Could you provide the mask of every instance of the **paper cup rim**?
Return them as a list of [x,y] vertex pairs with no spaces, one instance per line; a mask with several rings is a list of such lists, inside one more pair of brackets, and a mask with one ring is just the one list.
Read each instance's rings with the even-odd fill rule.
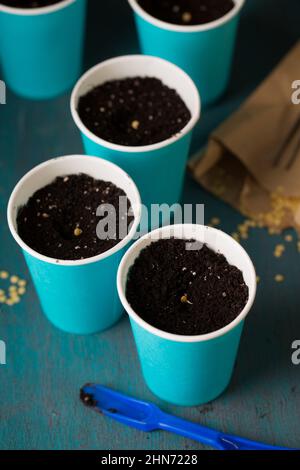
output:
[[[17,244],[25,251],[33,257],[44,262],[60,266],[81,266],[95,263],[115,254],[127,245],[134,237],[141,219],[141,210],[142,210],[140,194],[136,185],[130,176],[118,166],[113,163],[96,156],[78,155],[65,155],[67,156],[56,157],[41,163],[30,170],[20,179],[14,188],[9,199],[7,210],[7,218],[10,231]],[[112,248],[98,255],[81,260],[63,260],[49,257],[39,253],[27,245],[21,238],[16,229],[12,215],[15,207],[14,202],[19,190],[24,184],[28,178],[32,176],[43,168],[46,169],[50,165],[56,164],[55,162],[64,160],[75,159],[92,159],[112,169],[122,173],[132,187],[135,193],[136,200],[131,202],[132,206],[134,206],[136,211],[134,221],[130,230],[127,236]]]
[[55,12],[64,8],[76,2],[78,0],[63,0],[60,2],[52,5],[33,8],[26,8],[12,7],[0,4],[0,12],[8,13],[10,14],[22,16],[34,16],[43,15]]
[[[84,135],[97,144],[104,147],[115,151],[127,153],[145,153],[160,149],[170,145],[178,141],[188,134],[194,128],[200,117],[201,111],[201,99],[197,88],[190,76],[179,67],[171,62],[155,56],[137,54],[133,55],[125,55],[112,58],[99,63],[91,68],[80,77],[72,91],[70,102],[71,113],[74,121],[77,127]],[[180,73],[185,79],[193,93],[195,98],[195,110],[190,110],[191,114],[191,118],[181,131],[167,139],[160,142],[149,145],[139,146],[128,146],[112,143],[97,136],[84,125],[77,110],[77,101],[79,97],[79,90],[83,82],[85,81],[99,69],[105,66],[112,64],[125,62],[129,60],[132,61],[154,61],[166,64],[176,73]],[[158,75],[154,73],[153,76]]]
[[[131,319],[145,330],[154,335],[167,340],[184,343],[197,343],[212,340],[225,335],[239,325],[246,317],[252,307],[256,294],[256,274],[254,266],[251,259],[245,249],[229,235],[222,231],[215,228],[197,224],[177,224],[175,225],[162,227],[148,233],[135,242],[128,250],[123,257],[119,266],[117,276],[117,287],[119,296],[122,304]],[[224,327],[210,333],[199,335],[180,335],[167,332],[159,329],[151,325],[140,317],[133,309],[127,300],[125,292],[123,288],[123,278],[125,266],[127,264],[136,248],[146,239],[150,239],[154,236],[165,230],[165,231],[183,226],[196,229],[197,227],[222,236],[231,240],[233,246],[239,249],[241,253],[248,262],[252,277],[251,286],[248,285],[249,293],[249,298],[244,308],[234,320]]]
[[189,26],[179,25],[166,22],[155,17],[145,11],[139,4],[137,0],[128,0],[129,4],[136,14],[137,14],[150,24],[159,28],[175,32],[184,33],[189,33],[202,32],[217,28],[230,21],[233,17],[237,15],[243,6],[246,0],[234,0],[235,6],[227,13],[220,18],[216,20],[204,24]]

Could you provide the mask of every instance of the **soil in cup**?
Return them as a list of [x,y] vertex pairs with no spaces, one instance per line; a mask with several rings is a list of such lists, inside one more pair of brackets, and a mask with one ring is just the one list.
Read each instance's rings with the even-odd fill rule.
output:
[[11,7],[18,8],[22,8],[26,9],[31,8],[37,8],[44,7],[56,4],[61,2],[64,0],[25,0],[27,1],[21,0],[0,0],[0,5],[2,4]]
[[134,77],[120,80],[109,81],[91,90],[79,99],[78,112],[83,124],[95,135],[109,142],[126,146],[140,146],[149,145],[163,141],[179,133],[191,119],[191,113],[177,92],[163,84],[159,79],[150,77]]
[[138,2],[143,9],[152,16],[167,23],[189,26],[209,23],[222,17],[234,8],[235,4],[233,0],[163,0],[138,0]]
[[[25,205],[18,210],[17,219],[17,231],[22,240],[31,248],[43,255],[60,260],[77,260],[96,256],[110,249],[121,241],[119,227],[123,224],[125,236],[128,232],[129,226],[132,222],[134,217],[130,213],[131,206],[125,192],[110,182],[95,179],[85,174],[59,176],[50,184],[35,192]],[[103,228],[108,236],[97,237],[96,227],[101,220],[107,220],[108,212],[104,210],[101,216],[97,216],[97,208],[101,206],[105,209],[107,204],[111,205],[113,210],[115,209],[115,217],[116,223],[114,223],[114,215],[110,212],[112,218],[109,226]],[[123,201],[119,198],[123,195]]]
[[247,302],[249,293],[241,272],[237,267],[230,265],[223,255],[212,250],[207,245],[175,238],[158,240],[144,248],[129,271],[126,289],[126,296],[129,303],[135,312],[150,325],[167,332],[180,335],[199,335],[213,332],[229,324],[241,313]]

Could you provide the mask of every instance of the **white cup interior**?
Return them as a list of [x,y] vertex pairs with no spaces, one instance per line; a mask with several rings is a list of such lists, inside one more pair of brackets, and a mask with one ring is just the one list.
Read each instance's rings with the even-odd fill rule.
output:
[[[86,264],[106,257],[122,248],[134,235],[139,223],[141,214],[141,202],[138,190],[132,179],[120,168],[112,163],[97,157],[78,155],[72,155],[70,156],[60,157],[49,160],[37,166],[30,171],[19,181],[11,195],[8,206],[8,221],[11,232],[18,244],[26,251],[38,258],[51,263],[66,265]],[[16,222],[18,210],[21,206],[25,205],[30,197],[38,190],[54,181],[57,176],[84,173],[94,178],[114,183],[118,187],[124,191],[128,197],[131,203],[135,219],[131,229],[127,237],[123,239],[120,243],[111,249],[95,257],[75,261],[57,260],[46,257],[36,252],[29,247],[22,241],[17,232],[17,226]]]
[[136,152],[149,151],[169,144],[173,141],[178,139],[178,136],[166,140],[161,143],[151,145],[136,147],[124,146],[113,144],[97,137],[86,128],[79,117],[77,110],[79,98],[95,87],[102,84],[107,81],[119,79],[123,79],[137,76],[142,77],[156,77],[169,87],[176,90],[190,111],[192,116],[190,120],[180,134],[182,136],[189,132],[196,124],[200,116],[200,99],[198,91],[193,81],[185,72],[175,65],[163,59],[150,56],[136,55],[118,57],[108,60],[97,65],[83,75],[74,88],[71,98],[71,110],[74,121],[79,129],[92,140],[107,147],[129,152]]
[[[184,342],[196,342],[213,339],[226,333],[240,323],[247,315],[254,301],[256,293],[256,273],[252,262],[249,256],[242,246],[231,237],[225,233],[217,229],[202,225],[188,224],[180,224],[178,225],[168,226],[152,231],[133,244],[124,256],[119,267],[117,283],[120,298],[123,305],[130,317],[145,329],[156,335],[170,340]],[[189,336],[176,335],[162,331],[150,325],[139,317],[138,312],[134,312],[127,300],[125,295],[127,279],[129,270],[142,250],[153,242],[170,237],[185,239],[189,240],[193,239],[204,243],[216,252],[223,254],[226,258],[229,264],[233,265],[240,269],[243,274],[244,280],[248,287],[249,291],[249,297],[246,305],[238,317],[228,325],[221,329],[211,333],[203,335]]]

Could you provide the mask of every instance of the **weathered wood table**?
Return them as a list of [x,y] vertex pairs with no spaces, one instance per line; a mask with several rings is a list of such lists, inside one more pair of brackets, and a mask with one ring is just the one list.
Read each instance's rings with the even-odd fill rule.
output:
[[[0,339],[5,341],[7,346],[7,364],[0,367],[0,449],[200,449],[200,444],[161,432],[146,434],[121,426],[85,409],[78,400],[79,387],[88,381],[95,381],[159,404],[167,411],[197,422],[229,432],[275,444],[295,447],[300,445],[300,368],[291,364],[291,342],[300,338],[300,258],[295,241],[289,244],[284,256],[277,260],[273,255],[274,248],[283,238],[269,236],[266,230],[254,230],[244,245],[254,260],[261,280],[258,289],[257,300],[247,322],[233,379],[227,391],[213,403],[200,408],[179,408],[161,402],[149,392],[143,381],[128,320],[124,317],[118,325],[103,334],[87,337],[77,337],[62,333],[50,325],[41,312],[40,306],[20,251],[10,235],[6,222],[6,206],[11,190],[19,178],[34,165],[55,156],[82,152],[80,138],[71,118],[69,108],[69,95],[48,102],[28,102],[8,93],[6,105],[0,108],[0,269],[29,280],[27,292],[17,306],[0,305]],[[219,103],[205,112],[194,136],[193,152],[204,145],[211,130],[236,108],[239,104],[272,68],[299,37],[300,4],[298,0],[252,0],[247,2],[241,22],[231,84],[227,93]],[[85,68],[111,56],[139,52],[132,17],[126,0],[111,0],[107,2],[90,1],[86,50]],[[235,211],[209,195],[187,176],[183,202],[204,203],[207,223],[214,215],[221,219],[221,228],[231,233],[242,219]],[[274,277],[278,272],[286,276],[283,283],[275,283]],[[0,279],[0,290],[6,281]]]

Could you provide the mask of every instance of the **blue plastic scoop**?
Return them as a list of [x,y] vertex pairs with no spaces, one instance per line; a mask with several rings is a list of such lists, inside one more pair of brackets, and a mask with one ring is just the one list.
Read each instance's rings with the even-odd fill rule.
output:
[[169,431],[200,442],[205,445],[212,447],[219,450],[290,450],[285,448],[269,446],[252,441],[227,434],[222,433],[165,413],[159,409],[156,405],[127,396],[100,385],[92,384],[87,384],[81,389],[80,398],[85,405],[119,422],[143,431],[148,432],[159,430]]

